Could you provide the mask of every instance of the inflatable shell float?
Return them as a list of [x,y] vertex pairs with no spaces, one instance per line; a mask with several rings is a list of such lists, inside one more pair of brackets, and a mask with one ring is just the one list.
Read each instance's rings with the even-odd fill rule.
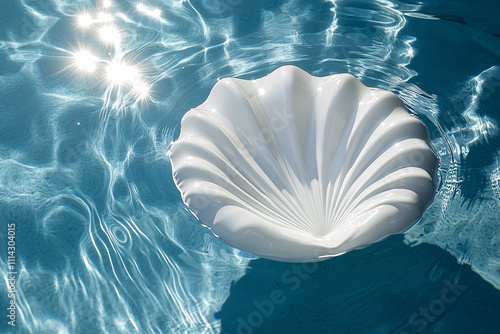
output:
[[285,66],[260,79],[250,80],[228,78],[217,81],[205,103],[186,113],[182,120],[180,136],[169,151],[175,183],[185,204],[201,223],[230,245],[263,257],[285,261],[312,261],[339,255],[351,250],[372,244],[393,234],[402,233],[418,221],[433,199],[436,189],[437,158],[430,147],[428,131],[421,121],[407,112],[402,101],[394,93],[366,87],[352,75],[341,74],[324,77],[315,77],[294,66]]

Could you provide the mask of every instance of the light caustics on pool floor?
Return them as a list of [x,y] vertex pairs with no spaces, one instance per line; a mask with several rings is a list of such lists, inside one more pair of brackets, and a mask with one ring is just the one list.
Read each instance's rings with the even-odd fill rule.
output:
[[[488,95],[498,91],[499,66],[493,65],[485,69],[471,69],[472,76],[463,85],[463,91],[427,93],[410,82],[427,75],[415,72],[412,62],[420,56],[414,47],[417,30],[408,35],[408,20],[421,21],[420,6],[384,1],[326,1],[317,6],[299,1],[244,2],[235,0],[145,1],[60,1],[17,2],[9,8],[10,16],[0,21],[7,27],[0,31],[0,100],[4,109],[0,129],[0,189],[1,221],[11,220],[19,224],[18,293],[20,325],[37,333],[71,333],[82,327],[91,332],[133,332],[218,333],[222,327],[215,315],[229,295],[231,283],[240,279],[253,256],[230,248],[203,229],[185,209],[172,181],[166,153],[178,130],[180,119],[187,110],[201,104],[218,78],[234,76],[250,79],[261,77],[282,65],[294,64],[316,76],[345,72],[353,74],[366,85],[396,92],[429,128],[434,148],[441,160],[439,192],[435,203],[420,222],[405,234],[409,244],[428,242],[442,247],[470,266],[492,284],[500,288],[498,233],[500,160],[497,153],[483,165],[465,166],[476,144],[498,139],[498,123],[478,109]],[[469,195],[470,170],[481,174],[482,197]],[[5,257],[1,257],[0,270],[5,271]]]

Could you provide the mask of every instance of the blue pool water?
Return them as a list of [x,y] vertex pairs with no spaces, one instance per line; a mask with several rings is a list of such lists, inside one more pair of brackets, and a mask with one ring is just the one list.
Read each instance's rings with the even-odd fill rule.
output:
[[[500,3],[492,1],[286,0],[166,0],[138,1],[0,0],[0,275],[1,333],[451,333],[500,333]],[[433,146],[441,161],[438,191],[435,202],[416,225],[403,235],[391,237],[377,244],[318,264],[290,264],[261,259],[227,246],[200,225],[186,209],[173,182],[167,152],[180,131],[180,121],[185,112],[203,102],[216,81],[222,77],[259,78],[288,63],[318,76],[350,72],[366,85],[396,92],[429,129]],[[15,327],[9,325],[8,234],[8,226],[15,223]]]

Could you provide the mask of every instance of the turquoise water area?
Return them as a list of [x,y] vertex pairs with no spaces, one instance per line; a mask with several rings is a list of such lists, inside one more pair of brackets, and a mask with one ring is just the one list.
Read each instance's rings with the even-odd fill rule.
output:
[[[284,0],[188,0],[138,1],[0,0],[0,262],[1,333],[499,333],[500,322],[500,4],[494,1]],[[441,160],[437,198],[419,222],[403,235],[393,236],[373,246],[316,264],[293,264],[270,261],[233,249],[204,229],[186,209],[173,182],[167,151],[180,132],[180,120],[186,111],[202,103],[217,80],[224,77],[259,78],[288,63],[319,76],[348,72],[359,78],[365,85],[395,92],[429,129],[433,148]],[[16,328],[8,325],[8,224],[16,225]]]

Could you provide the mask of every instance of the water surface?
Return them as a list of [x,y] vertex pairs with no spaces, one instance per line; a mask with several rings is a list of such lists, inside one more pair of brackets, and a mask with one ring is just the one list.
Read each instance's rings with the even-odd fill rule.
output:
[[[437,1],[335,0],[323,1],[261,0],[67,1],[3,0],[0,4],[0,212],[1,233],[6,236],[8,222],[17,225],[17,330],[21,333],[345,333],[491,333],[499,328],[500,295],[500,139],[500,7],[491,1]],[[395,236],[368,248],[306,268],[260,259],[227,246],[198,224],[185,208],[172,180],[167,150],[180,131],[180,121],[185,112],[203,102],[217,79],[232,76],[247,79],[259,78],[286,64],[296,65],[318,77],[348,71],[367,85],[396,92],[429,129],[433,147],[441,160],[439,188],[436,200],[421,220],[403,236]],[[0,272],[7,277],[7,239],[1,238]],[[275,290],[283,292],[271,311],[260,308]],[[0,289],[1,306],[8,304],[6,283]],[[0,324],[1,332],[15,332],[4,320]]]

